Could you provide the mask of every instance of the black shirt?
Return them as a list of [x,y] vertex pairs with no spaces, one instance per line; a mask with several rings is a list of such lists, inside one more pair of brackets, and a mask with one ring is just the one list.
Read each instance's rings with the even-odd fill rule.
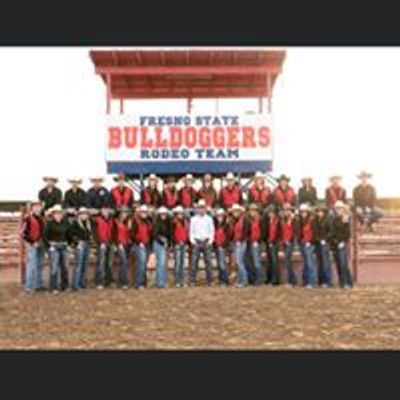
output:
[[88,207],[96,209],[100,209],[104,206],[111,207],[112,205],[111,196],[109,191],[104,187],[97,188],[93,187],[88,190],[87,197]]
[[317,192],[315,187],[311,186],[312,187],[306,187],[304,186],[299,189],[298,194],[298,202],[299,204],[308,203],[313,206],[316,205],[317,201]]
[[52,207],[57,204],[61,205],[62,201],[62,193],[60,189],[56,187],[54,187],[50,192],[49,189],[45,187],[39,191],[38,197],[44,204],[44,209],[46,210]]
[[81,222],[81,223],[77,220],[72,223],[70,231],[70,235],[71,239],[74,244],[80,241],[84,241],[87,242],[91,240],[92,236],[92,228],[90,220],[84,221],[86,222]]
[[43,237],[46,244],[49,245],[49,242],[64,242],[71,243],[70,229],[70,225],[65,217],[60,223],[56,222],[55,220],[51,220],[45,225],[44,229],[44,233]]
[[376,199],[376,193],[375,189],[372,185],[368,184],[365,186],[360,185],[356,186],[353,191],[353,198],[355,207],[360,207],[364,208],[366,207],[373,208],[375,207]]
[[77,210],[81,207],[87,207],[88,205],[87,194],[83,189],[79,188],[75,191],[71,188],[65,192],[64,201],[64,207],[68,209],[68,208],[72,208]]

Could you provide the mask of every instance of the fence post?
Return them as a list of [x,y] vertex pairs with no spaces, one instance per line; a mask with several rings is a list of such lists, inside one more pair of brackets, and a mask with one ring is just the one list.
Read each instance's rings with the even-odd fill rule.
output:
[[350,258],[352,266],[354,283],[358,283],[358,277],[359,257],[358,238],[357,223],[357,219],[355,214],[354,212],[352,217],[351,224],[351,247]]

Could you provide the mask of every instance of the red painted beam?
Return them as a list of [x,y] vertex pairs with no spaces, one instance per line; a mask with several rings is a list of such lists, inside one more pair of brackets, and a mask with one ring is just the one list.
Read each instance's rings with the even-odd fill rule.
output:
[[96,67],[96,73],[99,74],[124,75],[204,75],[225,75],[229,74],[238,75],[264,75],[268,73],[277,74],[281,72],[281,67],[272,65],[270,66],[215,66],[210,67],[206,66],[148,66],[118,67],[114,66],[102,67]]
[[234,95],[244,94],[248,93],[257,94],[257,97],[265,97],[267,92],[266,89],[248,88],[202,88],[186,88],[179,87],[175,88],[155,88],[151,89],[147,88],[129,89],[117,89],[113,90],[113,97],[120,97],[142,95],[148,95],[148,96],[160,94],[161,95],[169,95],[171,96],[179,94],[183,94],[190,98],[191,95],[212,94],[217,96],[220,95]]

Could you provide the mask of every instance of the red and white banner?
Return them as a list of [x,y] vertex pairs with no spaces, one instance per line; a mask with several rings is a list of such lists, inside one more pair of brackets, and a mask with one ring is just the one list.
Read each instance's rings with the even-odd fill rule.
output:
[[203,173],[208,167],[209,172],[240,171],[249,171],[255,168],[263,170],[270,170],[272,166],[272,136],[270,119],[268,115],[261,114],[247,115],[190,115],[159,115],[155,116],[137,115],[121,115],[107,116],[107,141],[106,158],[109,168],[113,172],[124,168],[132,171],[147,172],[151,167],[154,172],[177,173],[195,168],[199,168]]

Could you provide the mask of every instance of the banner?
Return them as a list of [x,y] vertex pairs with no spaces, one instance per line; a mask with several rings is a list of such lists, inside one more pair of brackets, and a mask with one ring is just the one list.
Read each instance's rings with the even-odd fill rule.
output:
[[266,172],[272,170],[272,136],[270,120],[268,115],[261,114],[247,115],[158,115],[154,116],[138,115],[121,115],[107,116],[106,160],[109,173],[123,172],[132,174],[151,173],[163,174],[198,173],[225,173],[230,171],[236,173],[247,173],[259,170]]

